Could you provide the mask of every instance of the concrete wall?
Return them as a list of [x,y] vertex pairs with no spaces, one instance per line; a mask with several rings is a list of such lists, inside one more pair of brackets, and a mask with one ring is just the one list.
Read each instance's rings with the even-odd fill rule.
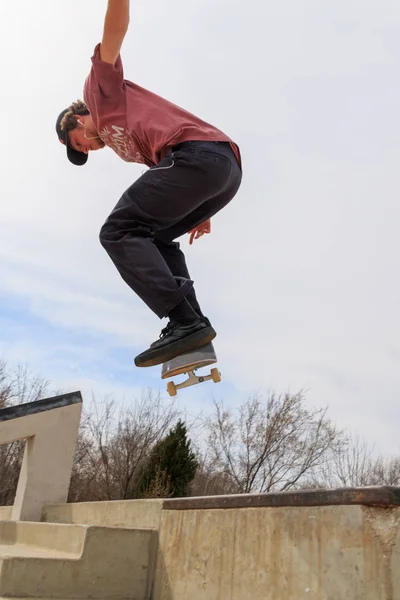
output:
[[13,507],[11,506],[8,506],[4,507],[0,507],[0,521],[7,521],[11,520],[12,513]]
[[400,509],[376,509],[357,506],[334,506],[317,508],[299,507],[214,510],[163,511],[161,523],[159,555],[153,600],[177,600],[188,598],[195,600],[392,600],[400,600],[400,544],[399,533]]
[[44,516],[45,521],[115,525],[129,527],[151,527],[159,531],[157,564],[151,600],[400,600],[400,488],[374,488],[198,498],[95,503],[47,506]]
[[95,502],[68,504],[56,504],[46,506],[43,513],[43,521],[55,523],[63,523],[110,526],[119,527],[127,527],[150,528],[158,530],[160,526],[161,514],[163,504],[163,500],[126,500],[128,501]]

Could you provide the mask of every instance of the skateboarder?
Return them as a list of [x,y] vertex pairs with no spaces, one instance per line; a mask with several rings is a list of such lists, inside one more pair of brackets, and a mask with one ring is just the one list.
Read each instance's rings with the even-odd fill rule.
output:
[[102,227],[99,236],[101,243],[125,282],[159,318],[168,317],[168,324],[161,332],[159,339],[135,358],[135,364],[142,367],[160,364],[181,354],[206,344],[214,338],[216,333],[210,322],[201,311],[180,245],[174,240],[190,232],[190,242],[210,231],[210,218],[230,202],[240,187],[242,175],[240,151],[238,147],[226,134],[172,103],[124,78],[120,49],[129,25],[129,0],[108,0],[102,41],[95,46],[90,72],[85,82],[82,101],[74,102],[57,117],[56,126],[58,138],[65,145],[68,159],[75,165],[85,165],[88,153],[108,146],[124,160],[145,165],[150,168],[124,192]]

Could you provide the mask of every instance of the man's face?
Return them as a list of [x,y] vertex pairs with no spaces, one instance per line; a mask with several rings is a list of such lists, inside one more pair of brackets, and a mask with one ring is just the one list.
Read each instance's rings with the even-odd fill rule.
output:
[[79,115],[78,120],[78,127],[68,132],[69,145],[75,150],[86,154],[90,151],[94,151],[103,148],[105,144],[98,136],[89,120]]

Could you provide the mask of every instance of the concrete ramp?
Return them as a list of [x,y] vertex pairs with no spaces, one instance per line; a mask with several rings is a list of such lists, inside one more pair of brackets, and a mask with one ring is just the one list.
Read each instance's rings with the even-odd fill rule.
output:
[[0,522],[0,598],[41,598],[66,599],[149,600],[154,573],[157,544],[157,532],[150,529],[128,529],[108,527],[77,525],[19,522]]

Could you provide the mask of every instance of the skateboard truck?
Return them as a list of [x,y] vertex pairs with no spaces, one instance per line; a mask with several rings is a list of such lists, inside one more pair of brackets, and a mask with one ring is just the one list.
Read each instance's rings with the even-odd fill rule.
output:
[[189,377],[181,383],[176,384],[172,381],[167,383],[167,390],[170,396],[176,396],[178,390],[207,381],[211,380],[216,383],[221,381],[221,374],[217,368],[212,368],[209,374],[205,375],[199,375],[195,374],[196,370],[216,363],[217,359],[213,345],[210,343],[204,346],[176,357],[162,365],[161,379],[165,379],[186,373]]

